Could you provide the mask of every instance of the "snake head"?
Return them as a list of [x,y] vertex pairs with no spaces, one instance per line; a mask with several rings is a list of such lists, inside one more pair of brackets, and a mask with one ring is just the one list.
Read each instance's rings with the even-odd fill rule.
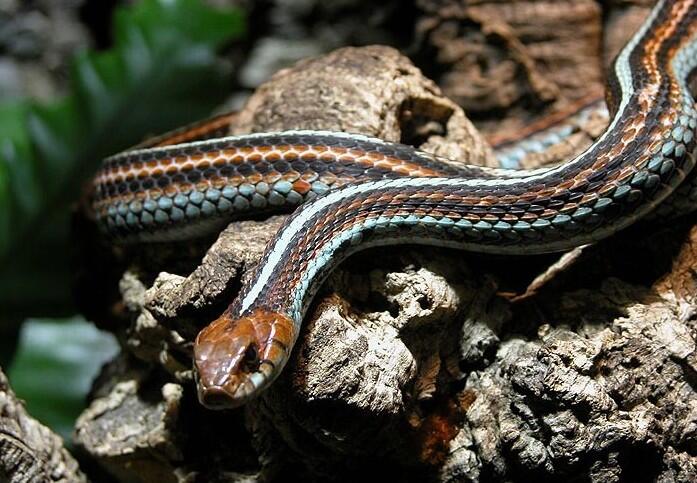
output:
[[295,338],[295,327],[291,318],[281,313],[260,309],[256,309],[235,320],[226,312],[198,334],[194,348],[194,366],[197,382],[199,400],[205,406],[211,409],[220,409],[233,408],[241,405],[253,398],[274,380],[289,357],[290,350]]

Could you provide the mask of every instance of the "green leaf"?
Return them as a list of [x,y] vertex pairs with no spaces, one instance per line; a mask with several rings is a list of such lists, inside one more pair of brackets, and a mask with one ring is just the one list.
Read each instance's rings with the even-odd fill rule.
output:
[[[66,259],[70,239],[56,223],[68,219],[69,210],[82,195],[84,184],[95,171],[103,158],[153,135],[206,116],[227,97],[231,74],[229,66],[219,54],[219,49],[243,34],[244,17],[238,9],[214,9],[197,0],[145,0],[129,7],[118,9],[114,19],[114,46],[105,52],[84,51],[74,57],[68,96],[46,105],[26,100],[0,106],[0,305],[12,306],[15,317],[24,309],[27,316],[45,309],[40,301],[63,311],[70,310],[71,305],[66,288],[70,275]],[[39,288],[54,292],[46,293],[18,284],[18,280],[36,280]],[[37,264],[36,249],[51,250],[43,257],[48,263]]]
[[[149,27],[143,29],[149,39],[161,31],[172,31],[170,27],[193,41],[219,46],[229,40],[231,35],[242,34],[244,26],[242,15],[235,11],[214,11],[201,2],[194,0],[164,1],[155,2],[142,2],[133,9],[130,16],[124,19],[123,12],[119,12],[116,17],[117,35],[121,33],[124,25],[133,24],[143,27]],[[152,19],[159,19],[159,25],[165,25],[169,28],[160,30],[152,27]]]
[[32,319],[27,321],[22,328],[18,350],[8,372],[10,382],[18,397],[25,400],[29,413],[61,434],[64,438],[69,439],[75,420],[85,406],[85,399],[93,380],[103,364],[115,356],[118,351],[118,344],[112,335],[100,331],[82,319],[77,317],[63,320],[50,320]]

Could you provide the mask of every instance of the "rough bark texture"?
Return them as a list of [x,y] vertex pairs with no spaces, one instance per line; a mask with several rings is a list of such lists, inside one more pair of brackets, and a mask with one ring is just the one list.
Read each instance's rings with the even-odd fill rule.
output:
[[63,446],[62,438],[34,419],[26,412],[23,402],[17,398],[11,389],[4,373],[0,369],[0,481],[16,483],[51,482],[59,482],[63,483],[88,481],[80,470],[76,461]]
[[[694,481],[697,477],[697,417],[695,331],[697,232],[691,218],[657,232],[638,227],[558,261],[558,256],[496,258],[438,249],[375,249],[351,257],[330,278],[311,309],[289,365],[263,397],[236,411],[209,412],[197,404],[190,366],[191,345],[196,332],[226,307],[285,217],[232,223],[209,249],[198,267],[156,270],[150,256],[140,256],[121,277],[119,302],[110,306],[108,318],[132,323],[124,338],[124,353],[97,381],[91,404],[77,423],[77,444],[121,481],[247,481],[297,479],[348,481],[382,476],[409,481],[573,480],[578,481]],[[459,108],[395,50],[383,47],[343,49],[278,73],[249,100],[233,132],[299,128],[343,129],[408,143],[472,163],[492,164],[491,152]],[[496,76],[515,85],[524,71],[523,91],[494,96],[498,108],[530,94],[553,101],[564,84],[584,75],[588,85],[599,81],[600,59],[579,63],[576,72],[537,73],[539,57],[555,50],[538,46],[533,56],[519,40],[521,27],[510,19],[521,7],[498,10],[496,2],[465,9],[469,19],[498,22],[481,29],[505,44],[512,77]],[[580,58],[602,43],[598,6],[581,0],[552,8],[560,15],[564,7],[592,26],[581,28]],[[439,18],[460,13],[455,2],[422,2],[424,9],[433,12],[425,21],[433,39],[449,31]],[[149,250],[165,261],[175,248]],[[466,78],[460,81],[472,88],[477,85]],[[545,17],[538,6],[534,16]]]
[[[497,133],[522,127],[532,116],[530,106],[546,106],[546,113],[561,109],[570,102],[602,93],[602,65],[598,63],[597,55],[601,50],[602,13],[599,4],[592,0],[572,1],[536,1],[506,2],[488,1],[463,2],[456,0],[419,0],[419,4],[426,13],[417,28],[436,53],[436,60],[446,72],[438,80],[446,95],[462,106],[469,115],[484,116],[479,128]],[[491,114],[505,109],[510,115],[502,122]]]
[[373,46],[358,49],[344,48],[315,59],[300,62],[292,68],[280,71],[256,91],[240,114],[239,122],[234,126],[234,133],[277,130],[298,128],[336,130],[372,135],[385,140],[417,145],[426,150],[471,164],[494,165],[495,161],[488,145],[482,141],[474,126],[466,119],[461,108],[442,95],[434,82],[424,77],[420,71],[396,50],[386,47]]

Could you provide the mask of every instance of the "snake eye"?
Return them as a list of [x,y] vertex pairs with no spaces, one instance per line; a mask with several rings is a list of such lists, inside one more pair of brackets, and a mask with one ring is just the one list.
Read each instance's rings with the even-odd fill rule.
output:
[[257,370],[260,362],[259,357],[259,352],[256,344],[252,343],[247,348],[245,352],[242,360],[240,364],[240,369],[245,372],[249,373]]

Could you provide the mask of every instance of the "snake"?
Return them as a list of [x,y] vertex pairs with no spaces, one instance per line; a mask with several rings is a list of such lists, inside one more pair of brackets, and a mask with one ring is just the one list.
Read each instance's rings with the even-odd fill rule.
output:
[[225,133],[235,114],[225,114],[164,135],[105,159],[91,184],[90,209],[104,237],[112,244],[166,242],[214,234],[235,219],[262,213],[291,212],[234,300],[217,319],[198,333],[193,347],[193,363],[199,401],[211,409],[233,408],[249,402],[267,389],[287,364],[312,299],[330,272],[344,259],[357,251],[376,246],[410,244],[450,247],[481,253],[524,255],[563,251],[607,238],[630,225],[663,209],[661,217],[694,209],[697,202],[696,147],[697,110],[689,85],[697,64],[697,0],[660,0],[617,56],[607,75],[606,101],[611,120],[605,131],[582,153],[559,165],[529,170],[479,167],[427,153],[413,147],[358,134],[317,130],[300,130],[231,136]]

